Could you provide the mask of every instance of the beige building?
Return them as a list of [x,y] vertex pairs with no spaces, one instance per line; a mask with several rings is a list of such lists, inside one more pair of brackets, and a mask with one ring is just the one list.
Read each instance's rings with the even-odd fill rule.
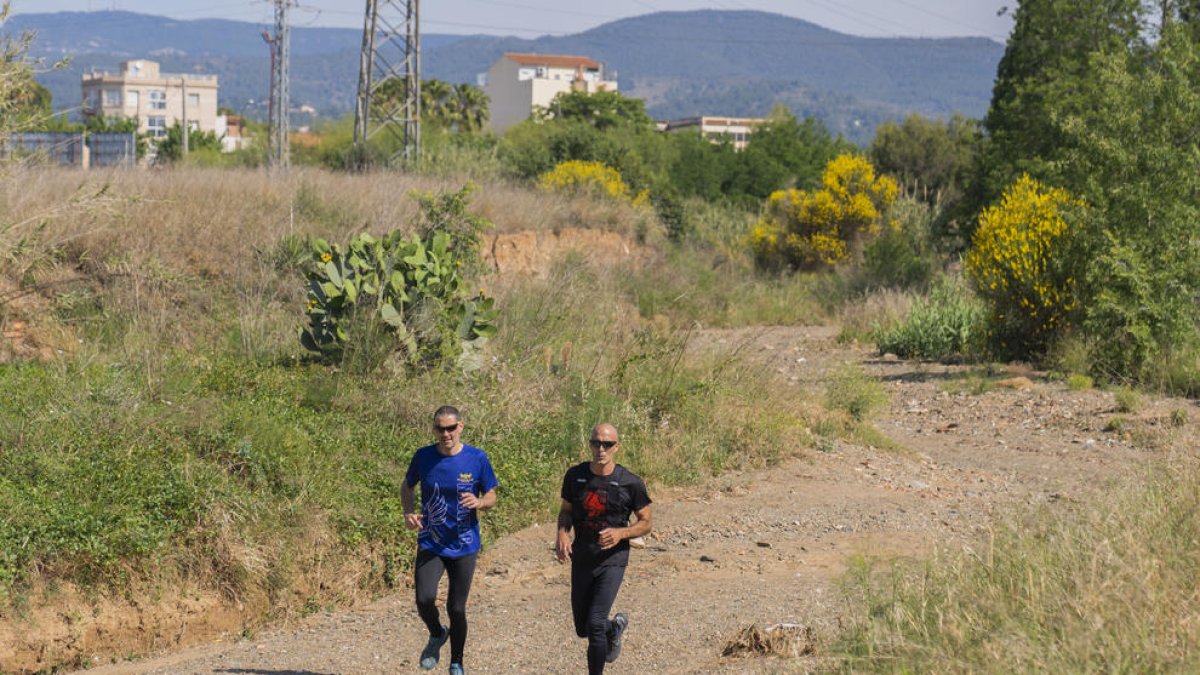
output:
[[727,138],[731,140],[734,149],[738,151],[745,149],[753,132],[754,127],[765,122],[764,118],[745,118],[710,116],[702,116],[665,121],[658,124],[659,131],[676,132],[687,130],[699,131],[700,135],[715,141]]
[[97,72],[83,74],[81,85],[84,117],[101,114],[108,118],[134,118],[138,120],[138,131],[154,137],[165,137],[169,128],[186,117],[190,129],[218,133],[217,106],[218,81],[216,75],[176,74],[161,73],[157,62],[140,59],[123,62],[119,73]]
[[509,52],[489,68],[483,89],[489,98],[490,126],[496,133],[503,134],[506,129],[528,118],[535,106],[548,107],[557,94],[574,91],[592,93],[603,91],[617,91],[617,81],[605,79],[602,64],[586,56],[515,53]]

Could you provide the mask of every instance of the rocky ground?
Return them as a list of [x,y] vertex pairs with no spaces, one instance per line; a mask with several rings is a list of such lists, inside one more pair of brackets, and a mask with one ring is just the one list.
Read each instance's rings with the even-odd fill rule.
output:
[[[1073,391],[1036,373],[1014,368],[990,375],[964,366],[929,365],[876,357],[864,347],[838,345],[828,327],[709,332],[700,339],[703,348],[720,349],[748,343],[752,354],[793,388],[820,391],[828,369],[850,362],[885,383],[891,403],[874,425],[892,443],[884,450],[839,441],[810,450],[764,470],[725,475],[695,487],[655,490],[655,529],[644,550],[635,551],[617,607],[632,617],[623,652],[609,673],[787,672],[808,670],[816,661],[758,654],[722,656],[723,648],[750,627],[789,624],[810,628],[816,641],[830,634],[847,610],[837,583],[851,560],[861,554],[888,557],[926,554],[937,544],[953,545],[980,536],[996,513],[1012,512],[1027,504],[1068,505],[1096,497],[1153,460],[1181,449],[1183,436],[1195,423],[1195,404],[1180,400],[1147,400],[1116,432],[1104,429],[1117,413],[1112,393],[1094,390]],[[232,673],[290,675],[418,672],[416,661],[425,638],[408,593],[400,593],[359,609],[314,615],[297,624],[249,638],[235,636],[191,650],[93,668],[87,673]],[[573,635],[568,602],[568,569],[553,560],[553,524],[544,522],[502,539],[482,556],[471,598],[467,672],[563,673],[584,671],[584,643]],[[810,643],[803,639],[791,643],[798,652]]]

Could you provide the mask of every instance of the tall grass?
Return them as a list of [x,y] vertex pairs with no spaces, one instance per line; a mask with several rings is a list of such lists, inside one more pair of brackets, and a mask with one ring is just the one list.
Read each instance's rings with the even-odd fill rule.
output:
[[984,351],[986,328],[984,307],[959,281],[944,279],[935,284],[929,295],[914,302],[907,317],[902,323],[888,327],[880,326],[875,333],[876,342],[880,353],[893,353],[904,358],[948,359],[952,358],[969,359],[980,357]]
[[994,526],[987,539],[963,551],[942,550],[926,563],[901,564],[880,572],[864,562],[848,577],[847,590],[851,620],[832,649],[846,672],[1198,672],[1200,666],[1200,559],[1195,542],[1200,541],[1200,470],[1192,464],[1172,467],[1108,495],[1095,494],[1074,508],[1056,504]]

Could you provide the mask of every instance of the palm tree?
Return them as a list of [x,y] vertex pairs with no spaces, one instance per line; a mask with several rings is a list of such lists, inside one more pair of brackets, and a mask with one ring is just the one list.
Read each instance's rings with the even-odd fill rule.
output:
[[453,105],[455,110],[454,119],[459,131],[463,133],[478,133],[487,121],[489,116],[489,100],[486,94],[480,88],[467,84],[459,84],[454,87]]

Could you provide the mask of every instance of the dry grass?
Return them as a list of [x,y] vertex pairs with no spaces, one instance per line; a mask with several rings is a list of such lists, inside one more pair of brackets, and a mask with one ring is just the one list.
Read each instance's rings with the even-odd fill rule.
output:
[[887,330],[899,325],[904,321],[916,299],[916,295],[909,291],[901,291],[890,289],[882,289],[847,303],[841,310],[841,320],[842,330],[838,338],[843,341],[870,341],[879,329]]
[[849,597],[853,616],[836,648],[843,658],[843,670],[858,672],[1196,672],[1200,661],[1200,560],[1196,548],[1200,523],[1195,516],[1200,504],[1200,474],[1193,458],[1182,458],[1103,497],[1066,509],[1054,506],[998,523],[977,547],[956,551],[942,551],[925,564],[892,568],[890,575],[874,575],[866,565],[853,576]]

